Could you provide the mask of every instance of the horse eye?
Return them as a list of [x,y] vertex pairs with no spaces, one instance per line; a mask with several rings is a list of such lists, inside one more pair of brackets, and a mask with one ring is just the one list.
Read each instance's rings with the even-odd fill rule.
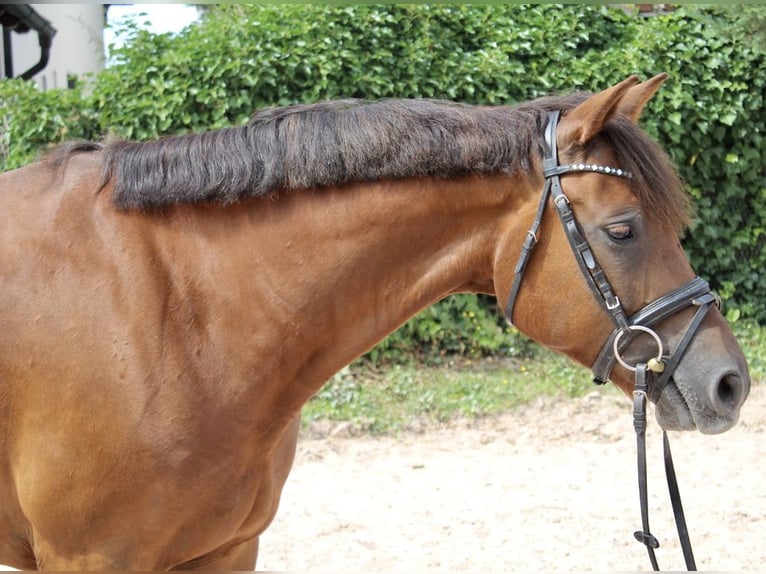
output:
[[631,225],[627,224],[616,224],[614,225],[608,226],[606,230],[608,235],[615,241],[625,241],[633,238],[634,236],[633,229]]

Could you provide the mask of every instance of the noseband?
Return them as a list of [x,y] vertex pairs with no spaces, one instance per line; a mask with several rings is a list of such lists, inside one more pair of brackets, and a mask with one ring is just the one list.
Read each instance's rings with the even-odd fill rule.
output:
[[[512,322],[514,308],[526,267],[537,241],[537,234],[549,197],[553,203],[582,274],[596,299],[615,325],[592,367],[595,383],[604,385],[616,363],[635,373],[634,398],[634,426],[637,434],[638,450],[639,484],[643,529],[635,533],[636,539],[646,545],[653,568],[659,570],[654,552],[660,542],[649,532],[645,456],[646,400],[657,402],[707,313],[713,305],[720,306],[720,300],[710,289],[706,281],[698,277],[653,301],[632,315],[628,316],[580,228],[561,185],[561,176],[573,173],[591,172],[629,180],[634,176],[625,170],[608,166],[581,163],[560,165],[558,161],[556,133],[559,111],[549,112],[545,133],[543,171],[545,182],[534,221],[522,246],[505,312],[506,317]],[[696,570],[685,522],[671,457],[667,434],[663,433],[666,470],[673,508],[687,569]],[[695,307],[697,310],[673,352],[667,356],[664,352],[662,340],[651,327],[687,307]],[[641,332],[654,338],[658,348],[656,355],[630,366],[621,355]]]

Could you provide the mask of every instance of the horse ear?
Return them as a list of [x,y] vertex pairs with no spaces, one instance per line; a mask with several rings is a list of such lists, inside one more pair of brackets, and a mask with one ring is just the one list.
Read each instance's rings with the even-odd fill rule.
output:
[[617,107],[617,112],[623,114],[634,123],[637,123],[644,107],[668,77],[668,73],[661,73],[648,80],[630,88],[620,101]]
[[639,80],[635,74],[621,82],[603,91],[593,95],[562,117],[561,121],[558,127],[558,144],[560,149],[564,149],[570,145],[584,145],[597,135],[611,116],[616,112],[618,104],[628,92]]

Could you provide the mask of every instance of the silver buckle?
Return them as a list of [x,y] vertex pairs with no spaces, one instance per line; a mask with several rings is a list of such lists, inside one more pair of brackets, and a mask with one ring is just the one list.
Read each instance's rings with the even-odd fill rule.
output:
[[612,310],[619,308],[621,305],[621,301],[620,303],[619,297],[615,296],[614,298],[614,302],[610,304],[609,300],[605,300],[606,308],[611,311]]

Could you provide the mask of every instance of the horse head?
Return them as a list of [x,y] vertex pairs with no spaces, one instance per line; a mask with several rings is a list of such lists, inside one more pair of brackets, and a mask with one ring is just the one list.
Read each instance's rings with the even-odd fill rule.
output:
[[[635,76],[585,99],[550,117],[537,190],[543,188],[542,200],[530,197],[530,205],[539,204],[536,222],[528,236],[512,278],[495,276],[496,284],[513,284],[506,308],[506,317],[532,338],[594,369],[597,379],[609,378],[627,394],[634,392],[634,365],[651,361],[661,382],[648,394],[656,403],[656,418],[666,430],[699,430],[704,433],[720,433],[734,426],[750,386],[746,360],[706,283],[696,277],[678,239],[689,222],[688,203],[681,181],[668,158],[636,125],[643,108],[666,78],[664,73],[640,84]],[[577,277],[564,284],[563,277]]]

